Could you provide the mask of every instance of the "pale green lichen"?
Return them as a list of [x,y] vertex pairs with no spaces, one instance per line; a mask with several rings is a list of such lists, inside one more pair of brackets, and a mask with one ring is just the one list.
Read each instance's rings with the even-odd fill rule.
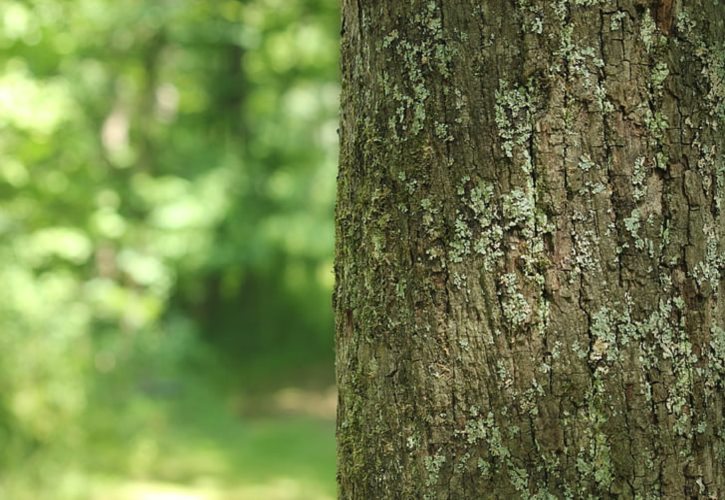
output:
[[533,236],[535,225],[535,217],[534,213],[535,209],[533,197],[520,189],[515,189],[503,196],[503,215],[505,223],[504,229],[510,229],[516,227],[520,228],[527,237]]
[[[588,359],[595,367],[595,382],[608,374],[607,366],[622,361],[622,352],[626,349],[636,349],[640,352],[636,358],[642,370],[660,369],[662,359],[667,360],[674,376],[674,383],[669,386],[665,401],[666,408],[675,417],[674,430],[677,434],[690,440],[698,425],[686,409],[692,390],[693,375],[698,359],[688,338],[683,321],[675,322],[673,312],[684,307],[681,298],[676,297],[672,299],[661,300],[656,309],[641,319],[637,320],[633,318],[633,300],[628,298],[623,308],[616,304],[612,307],[604,307],[593,314],[590,329],[591,344]],[[652,398],[652,387],[642,378],[643,395],[649,402]],[[672,284],[665,281],[662,286],[669,288]],[[687,449],[683,447],[683,452],[688,453]]]
[[585,449],[581,449],[577,459],[576,466],[577,470],[583,478],[592,477],[601,490],[608,491],[610,486],[614,479],[614,467],[611,457],[611,449],[606,434],[600,428],[606,421],[606,417],[602,411],[590,406],[588,415],[590,423],[590,427],[586,428],[585,434],[589,434],[588,438],[589,442],[589,447]]
[[664,82],[669,75],[669,69],[666,62],[662,61],[658,61],[655,66],[651,73],[650,77],[651,91],[655,94],[660,94],[662,90]]
[[473,445],[486,438],[487,434],[487,421],[484,419],[477,419],[473,420],[469,420],[466,424],[463,434],[468,444]]
[[480,231],[473,244],[473,250],[484,258],[484,268],[490,271],[503,255],[502,247],[503,233],[502,227],[497,223],[498,215],[498,211],[494,203],[494,192],[493,185],[483,182],[471,189],[468,205],[472,211],[475,219],[480,227]]
[[647,174],[647,170],[645,164],[645,157],[640,157],[635,160],[632,177],[633,193],[634,202],[640,202],[646,193],[646,185],[645,183]]
[[627,16],[627,13],[623,11],[618,11],[611,15],[610,22],[610,31],[617,31],[622,29],[624,20]]
[[588,155],[581,155],[579,161],[578,166],[582,171],[587,172],[592,169],[596,167],[596,165],[591,159]]
[[643,250],[645,247],[645,241],[640,237],[639,232],[641,225],[641,217],[639,209],[635,208],[630,214],[631,215],[623,220],[626,229],[630,234],[634,240],[635,246],[638,250]]
[[497,360],[496,365],[496,371],[500,381],[501,387],[505,389],[509,389],[513,384],[513,377],[511,373],[507,368],[502,360]]
[[[385,50],[399,61],[404,69],[404,84],[391,84],[388,80],[387,74],[383,73],[381,81],[385,95],[390,97],[396,104],[395,119],[388,122],[392,137],[396,140],[400,140],[397,130],[399,125],[405,131],[409,130],[412,134],[404,134],[402,140],[420,133],[423,129],[428,116],[427,104],[430,94],[427,74],[432,70],[445,77],[450,77],[450,63],[455,51],[446,47],[440,12],[436,3],[430,0],[422,11],[415,16],[413,24],[418,27],[421,35],[420,41],[414,42],[404,38],[396,29],[385,36],[379,46],[379,50]],[[453,137],[446,135],[446,139],[449,140]]]
[[395,29],[383,38],[383,45],[382,43],[383,48],[387,48],[391,46],[398,38],[399,37],[399,33],[397,29]]
[[669,122],[666,116],[662,111],[658,110],[654,112],[648,107],[643,108],[644,120],[645,125],[655,139],[659,141],[663,139],[665,133],[669,126]]
[[535,105],[534,98],[530,90],[522,87],[511,88],[506,80],[499,80],[499,87],[496,92],[495,120],[498,130],[499,136],[502,140],[502,146],[505,154],[508,158],[513,158],[514,147],[526,144],[532,133],[532,122],[531,115]]
[[695,21],[691,19],[690,15],[686,9],[682,9],[677,13],[676,20],[676,25],[679,31],[688,36],[692,36],[693,33],[696,27]]
[[574,340],[571,345],[571,349],[574,354],[576,355],[578,359],[583,360],[587,359],[588,357],[588,351],[583,348],[579,342],[580,341]]
[[468,466],[468,463],[471,458],[471,454],[469,452],[465,452],[460,458],[457,463],[455,467],[455,474],[460,475],[464,473]]
[[463,220],[463,216],[460,211],[457,211],[457,215],[454,224],[454,236],[450,244],[449,255],[449,259],[451,262],[458,263],[462,262],[464,256],[470,254],[471,244],[472,232],[467,223]]
[[409,451],[413,451],[418,448],[420,442],[420,438],[417,434],[413,434],[413,435],[407,437],[406,442],[406,446]]
[[582,230],[584,231],[572,232],[575,248],[575,254],[574,259],[575,267],[578,273],[589,272],[596,270],[600,268],[599,262],[595,257],[594,249],[597,247],[599,240],[594,231],[590,230]]
[[703,67],[701,72],[709,88],[707,95],[708,107],[711,118],[709,123],[716,131],[725,120],[725,44],[722,40],[717,44],[710,46],[705,43],[696,23],[690,16],[687,9],[683,8],[677,13],[676,24],[678,30],[692,45],[691,49],[700,61]]
[[442,140],[446,142],[451,142],[455,139],[449,132],[449,128],[447,124],[440,122],[435,122],[435,134],[437,138]]
[[657,28],[652,15],[649,9],[647,9],[643,17],[641,26],[640,27],[640,38],[644,45],[647,52],[651,52],[657,42],[656,34]]
[[398,173],[398,178],[402,184],[403,183],[408,194],[413,194],[417,188],[418,183],[417,179],[413,178],[408,178],[405,170]]
[[719,374],[719,380],[722,385],[725,375],[725,328],[717,325],[712,325],[710,329],[710,340],[709,345],[711,350],[710,355],[710,365],[713,373],[710,382],[710,386],[716,386],[716,378]]
[[719,285],[722,278],[722,270],[725,269],[725,254],[718,249],[718,241],[713,227],[706,227],[705,232],[708,236],[706,241],[705,256],[704,260],[698,263],[692,274],[701,289],[706,283],[714,294],[719,292]]
[[479,458],[477,462],[477,467],[479,470],[482,476],[485,477],[489,476],[491,472],[491,464],[487,461],[482,458]]
[[427,197],[421,200],[420,204],[422,211],[422,222],[429,236],[435,236],[435,221],[437,216],[439,212],[438,208],[433,206],[432,200]]
[[424,465],[428,474],[426,478],[426,485],[431,487],[437,484],[439,480],[439,473],[442,466],[446,461],[446,457],[444,455],[436,454],[432,456],[426,456],[424,459]]
[[593,315],[590,330],[592,341],[589,354],[589,360],[595,363],[603,359],[610,360],[619,360],[619,355],[615,325],[612,319],[612,313],[608,308],[604,307],[598,311]]
[[[455,218],[453,222],[452,233],[448,247],[448,260],[453,263],[460,263],[473,252],[482,257],[485,269],[490,270],[499,262],[502,255],[503,229],[497,222],[500,217],[498,208],[495,203],[493,186],[483,180],[473,184],[469,176],[463,176],[457,186],[456,192],[460,199],[462,208],[457,209]],[[461,283],[461,278],[454,280]]]
[[512,273],[505,273],[499,280],[501,287],[500,294],[502,297],[502,302],[503,314],[506,320],[515,328],[527,323],[531,314],[531,308],[526,299],[519,289],[516,274]]
[[523,22],[524,30],[530,33],[538,34],[542,34],[544,25],[543,22],[543,13],[538,6],[531,5],[530,0],[518,0],[517,4],[523,15]]
[[559,72],[568,79],[577,82],[586,92],[590,93],[600,112],[607,113],[614,111],[614,105],[610,102],[607,91],[604,85],[603,70],[605,64],[599,49],[591,46],[581,46],[574,42],[574,26],[570,24],[563,24],[560,33],[559,48],[555,53],[561,60],[559,64],[555,64],[550,68],[552,72]]

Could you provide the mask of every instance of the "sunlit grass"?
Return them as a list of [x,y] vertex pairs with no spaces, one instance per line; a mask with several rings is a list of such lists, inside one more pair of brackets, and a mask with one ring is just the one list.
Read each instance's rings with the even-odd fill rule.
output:
[[[58,454],[51,462],[27,463],[4,481],[0,474],[0,498],[70,500],[331,500],[335,497],[335,461],[334,422],[329,412],[306,415],[304,405],[299,409],[286,403],[279,407],[280,396],[307,394],[310,400],[330,398],[329,390],[316,395],[311,391],[288,389],[270,393],[266,399],[255,396],[253,402],[242,397],[230,398],[210,391],[207,385],[192,386],[178,397],[163,401],[148,400],[141,405],[141,397],[130,401],[129,414],[135,414],[135,426],[116,435],[96,432],[97,439],[83,446],[81,456]],[[53,471],[53,479],[37,481],[33,478],[47,475],[46,471]],[[285,414],[275,413],[276,408]]]
[[239,404],[230,404],[209,394],[205,396],[193,391],[169,404],[165,411],[168,419],[161,432],[154,435],[143,434],[134,444],[130,459],[128,475],[99,473],[93,480],[90,498],[116,500],[253,500],[324,500],[334,498],[335,489],[334,478],[335,457],[334,422],[330,419],[296,415],[239,416]]
[[117,483],[109,482],[96,488],[101,491],[93,495],[92,499],[125,500],[281,500],[332,500],[334,496],[313,485],[291,478],[281,477],[272,481],[256,484],[245,484],[230,488],[203,485],[181,486],[172,483],[152,482],[123,482]]

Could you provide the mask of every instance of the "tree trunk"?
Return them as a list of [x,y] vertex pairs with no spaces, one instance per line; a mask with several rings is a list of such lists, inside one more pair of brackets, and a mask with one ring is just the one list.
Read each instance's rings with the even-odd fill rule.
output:
[[342,499],[617,498],[725,498],[725,432],[723,410],[725,359],[725,100],[725,6],[717,0],[434,0],[343,0],[341,158],[338,186],[335,308],[337,345],[339,494]]

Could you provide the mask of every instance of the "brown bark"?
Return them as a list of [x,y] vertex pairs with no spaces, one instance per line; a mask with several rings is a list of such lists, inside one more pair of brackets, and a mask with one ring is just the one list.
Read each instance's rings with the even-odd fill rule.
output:
[[716,498],[725,496],[723,397],[725,364],[725,167],[721,150],[725,144],[725,7],[716,1],[574,0],[447,0],[423,1],[343,0],[341,156],[338,184],[336,270],[339,495],[343,499],[612,498]]

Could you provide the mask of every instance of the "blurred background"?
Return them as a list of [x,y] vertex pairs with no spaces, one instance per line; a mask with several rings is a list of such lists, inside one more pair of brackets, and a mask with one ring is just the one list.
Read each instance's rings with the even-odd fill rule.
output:
[[144,499],[334,499],[334,387],[331,301],[334,191],[337,154],[338,4],[333,0],[2,0],[0,11],[0,499]]

